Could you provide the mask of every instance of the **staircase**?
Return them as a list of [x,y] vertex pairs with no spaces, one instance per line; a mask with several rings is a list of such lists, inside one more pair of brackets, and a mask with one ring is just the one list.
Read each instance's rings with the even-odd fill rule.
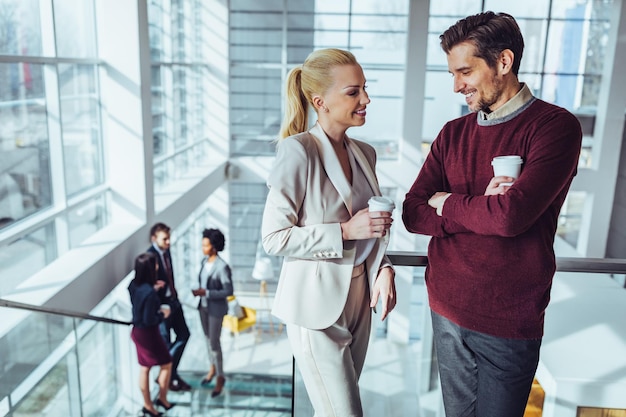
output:
[[[163,415],[170,417],[200,417],[205,416],[252,417],[256,416],[273,417],[291,417],[292,397],[292,376],[260,375],[241,373],[227,373],[225,386],[222,394],[212,399],[211,395],[215,382],[207,386],[201,386],[200,383],[205,373],[180,372],[181,377],[192,386],[192,391],[168,392],[168,400],[177,405]],[[122,413],[117,417],[139,416],[142,404],[136,404],[136,411],[130,414]]]

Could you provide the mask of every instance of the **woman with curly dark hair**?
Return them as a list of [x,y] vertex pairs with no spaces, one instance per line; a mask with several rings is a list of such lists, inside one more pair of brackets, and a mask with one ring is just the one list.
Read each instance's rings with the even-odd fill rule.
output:
[[205,385],[210,384],[213,378],[217,375],[216,384],[212,392],[213,397],[220,395],[225,383],[223,368],[223,359],[220,339],[223,319],[228,311],[227,298],[233,294],[233,287],[230,266],[217,254],[225,247],[225,237],[219,229],[205,229],[202,234],[202,249],[204,256],[202,260],[200,272],[198,278],[199,288],[192,291],[194,296],[200,296],[200,301],[198,307],[203,330],[206,338],[211,366],[209,371],[200,384]]

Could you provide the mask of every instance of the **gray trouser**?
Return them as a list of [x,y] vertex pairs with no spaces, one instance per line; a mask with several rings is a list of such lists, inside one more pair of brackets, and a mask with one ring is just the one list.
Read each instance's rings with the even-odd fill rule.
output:
[[541,339],[526,340],[508,339],[473,331],[459,326],[440,315],[431,311],[433,326],[433,331],[446,416],[451,417],[523,417],[532,383],[538,363]]
[[206,341],[211,365],[215,365],[217,376],[224,376],[223,367],[223,359],[220,339],[222,327],[223,316],[215,316],[209,315],[208,308],[200,307],[199,312],[202,326]]

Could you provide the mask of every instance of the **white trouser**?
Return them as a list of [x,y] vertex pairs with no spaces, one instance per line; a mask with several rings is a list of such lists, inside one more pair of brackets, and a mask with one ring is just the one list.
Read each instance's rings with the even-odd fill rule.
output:
[[313,330],[291,324],[287,324],[287,332],[294,356],[315,412],[315,417],[363,417],[358,382],[363,366],[368,346],[371,327],[371,315],[369,291],[364,263],[354,268],[351,284],[345,307],[337,322],[330,327],[322,330]]

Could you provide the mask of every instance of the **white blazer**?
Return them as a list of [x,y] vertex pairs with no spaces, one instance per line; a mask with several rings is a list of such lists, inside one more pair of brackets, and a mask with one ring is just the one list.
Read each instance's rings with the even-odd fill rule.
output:
[[[343,241],[340,223],[348,221],[352,215],[351,189],[330,141],[317,123],[311,130],[283,139],[279,144],[274,167],[268,178],[269,192],[264,211],[262,225],[262,242],[265,250],[269,255],[284,256],[283,264],[275,297],[272,314],[285,322],[312,329],[324,329],[334,324],[342,313],[348,296],[356,252],[354,241]],[[347,143],[376,196],[381,194],[375,172],[376,153],[372,146],[358,140],[348,139]],[[366,262],[366,268],[370,285],[370,294],[380,266],[391,264],[385,254],[386,242],[378,238]]]

